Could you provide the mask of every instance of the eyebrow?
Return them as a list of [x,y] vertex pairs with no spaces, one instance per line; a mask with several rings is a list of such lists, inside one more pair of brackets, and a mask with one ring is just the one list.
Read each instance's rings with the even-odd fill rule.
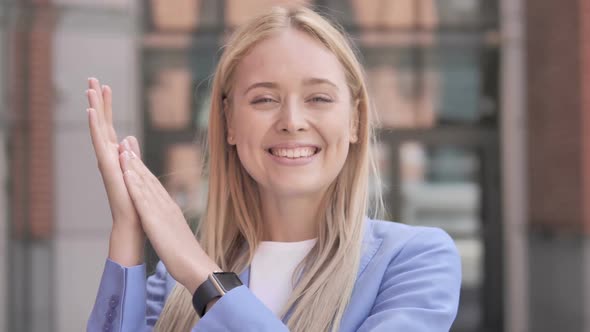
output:
[[258,82],[251,85],[245,90],[243,94],[245,95],[251,90],[259,87],[263,87],[273,89],[278,89],[278,84],[273,82]]
[[305,79],[304,78],[303,85],[313,85],[326,84],[330,85],[336,89],[337,90],[339,90],[338,86],[330,80],[322,78],[315,78],[314,77]]
[[[339,90],[338,86],[334,83],[328,79],[312,77],[313,78],[307,78],[303,80],[303,85],[306,86],[312,85],[327,84],[333,87],[337,90]],[[274,82],[258,82],[251,85],[245,90],[243,94],[247,94],[251,90],[260,87],[268,88],[273,89],[278,89],[279,85]]]

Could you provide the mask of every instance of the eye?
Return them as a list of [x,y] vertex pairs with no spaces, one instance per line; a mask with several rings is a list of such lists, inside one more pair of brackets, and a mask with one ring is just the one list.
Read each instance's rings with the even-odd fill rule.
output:
[[315,96],[311,98],[308,101],[315,103],[331,103],[332,101],[333,100],[327,97],[321,96]]
[[275,102],[273,99],[266,97],[261,97],[263,98],[259,98],[252,101],[251,104],[265,104]]

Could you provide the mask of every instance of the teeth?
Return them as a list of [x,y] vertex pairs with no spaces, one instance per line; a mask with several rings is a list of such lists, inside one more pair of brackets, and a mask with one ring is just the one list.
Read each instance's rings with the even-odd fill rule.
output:
[[270,149],[270,151],[273,155],[281,157],[286,157],[292,159],[304,157],[309,157],[316,153],[316,148],[308,147],[302,147],[304,148],[300,148],[284,149],[285,148]]

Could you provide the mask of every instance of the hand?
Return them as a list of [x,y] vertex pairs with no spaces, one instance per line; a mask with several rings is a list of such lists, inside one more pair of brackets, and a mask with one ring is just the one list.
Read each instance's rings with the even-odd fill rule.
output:
[[190,228],[179,206],[175,203],[166,190],[132,150],[126,149],[120,156],[121,172],[124,178],[126,186],[138,213],[144,230],[159,257],[167,268],[172,277],[183,285],[193,294],[197,287],[206,280],[209,274],[220,269],[206,254],[202,249]]
[[[117,136],[113,125],[112,112],[112,91],[106,84],[101,87],[99,81],[93,77],[88,80],[89,88],[86,92],[89,104],[88,115],[90,132],[99,170],[101,174],[106,191],[113,221],[113,230],[109,255],[113,259],[123,265],[134,265],[143,261],[143,247],[144,237],[139,218],[128,192],[121,171],[119,160],[119,151],[122,147],[117,142]],[[138,142],[134,137],[128,137],[120,143],[128,145],[130,150],[135,150],[136,156],[140,154]],[[112,242],[115,237],[117,243]]]

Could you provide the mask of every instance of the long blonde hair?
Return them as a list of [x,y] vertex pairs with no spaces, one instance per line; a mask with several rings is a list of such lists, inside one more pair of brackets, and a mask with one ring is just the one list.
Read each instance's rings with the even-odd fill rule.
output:
[[[297,29],[308,34],[336,55],[344,68],[358,123],[358,141],[350,146],[348,155],[342,170],[328,189],[318,215],[320,221],[318,239],[315,246],[299,266],[295,275],[302,273],[281,315],[284,315],[292,305],[293,310],[286,323],[291,331],[337,331],[355,285],[360,258],[364,219],[368,211],[369,191],[369,177],[375,166],[370,151],[373,138],[370,122],[370,106],[362,68],[350,44],[342,32],[313,10],[304,7],[290,8],[274,7],[271,11],[256,18],[239,28],[232,36],[226,46],[216,69],[212,89],[208,136],[208,161],[209,189],[207,206],[196,235],[205,252],[225,271],[242,272],[250,263],[262,235],[261,216],[261,204],[256,183],[247,173],[240,163],[236,149],[227,143],[226,115],[223,106],[223,98],[230,95],[232,87],[232,75],[240,60],[260,41],[286,29]],[[199,319],[191,305],[191,295],[182,285],[177,284],[170,295],[155,327],[155,331],[189,331]],[[381,203],[380,195],[375,202]]]

